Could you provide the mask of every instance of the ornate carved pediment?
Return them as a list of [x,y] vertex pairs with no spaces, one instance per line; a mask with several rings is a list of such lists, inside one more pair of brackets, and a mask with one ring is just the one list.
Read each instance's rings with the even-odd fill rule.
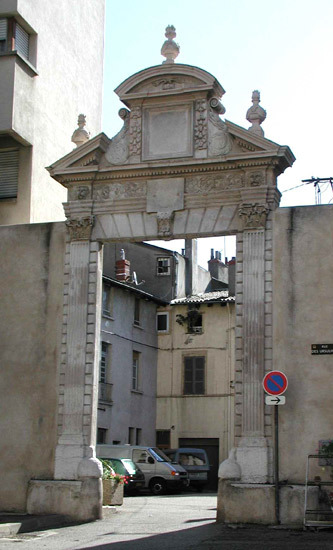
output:
[[165,92],[180,91],[195,88],[199,86],[202,86],[203,82],[197,78],[189,76],[167,74],[156,77],[153,77],[146,80],[135,86],[129,91],[131,94],[140,93],[158,94]]
[[65,173],[74,168],[99,166],[102,156],[105,152],[110,142],[109,138],[103,133],[101,133],[94,138],[87,141],[82,145],[78,147],[62,158],[47,168],[51,175],[55,176],[60,173]]

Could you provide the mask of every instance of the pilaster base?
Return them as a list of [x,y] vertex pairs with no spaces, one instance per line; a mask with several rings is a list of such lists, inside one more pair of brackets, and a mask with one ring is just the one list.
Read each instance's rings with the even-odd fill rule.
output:
[[27,510],[28,514],[60,514],[68,516],[73,521],[93,521],[98,519],[102,519],[102,479],[86,479],[78,481],[68,480],[31,480],[29,483],[27,499]]
[[266,439],[263,437],[243,437],[240,442],[237,448],[237,462],[241,469],[241,479],[242,483],[267,483],[268,479],[268,449]]
[[[230,523],[241,523],[264,524],[268,525],[276,523],[275,506],[275,489],[274,485],[251,484],[246,484],[220,479],[219,481],[217,505],[217,522]],[[291,525],[302,525],[304,520],[304,510],[305,488],[303,485],[288,485],[280,488],[279,498],[280,504],[280,524]],[[313,509],[318,508],[318,487],[310,487],[308,490],[308,506]]]

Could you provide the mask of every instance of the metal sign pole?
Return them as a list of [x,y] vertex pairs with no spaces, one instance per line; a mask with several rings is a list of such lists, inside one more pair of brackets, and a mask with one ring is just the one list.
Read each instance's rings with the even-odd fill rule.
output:
[[274,469],[275,491],[275,510],[276,522],[279,526],[280,522],[280,513],[279,490],[279,442],[278,437],[279,439],[278,426],[278,411],[279,407],[275,405],[274,410],[275,437],[274,446],[274,455],[275,459],[274,464]]

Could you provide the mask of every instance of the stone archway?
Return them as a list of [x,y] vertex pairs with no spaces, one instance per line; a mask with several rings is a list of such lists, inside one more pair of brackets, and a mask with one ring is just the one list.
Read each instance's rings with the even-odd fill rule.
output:
[[[100,466],[94,453],[97,404],[101,291],[102,243],[110,241],[137,241],[237,234],[236,333],[236,392],[235,431],[238,462],[241,468],[243,482],[265,483],[273,477],[270,459],[270,415],[264,408],[261,384],[264,373],[272,368],[272,213],[279,203],[276,179],[295,160],[290,150],[264,138],[260,125],[265,117],[257,92],[253,96],[253,106],[246,114],[252,125],[249,131],[219,117],[225,112],[220,100],[225,91],[214,76],[199,68],[174,63],[174,56],[168,54],[166,63],[140,71],[124,81],[115,91],[126,106],[118,113],[125,122],[121,131],[111,140],[103,133],[88,141],[49,168],[51,175],[68,189],[68,202],[64,205],[67,219],[68,237],[65,266],[62,360],[59,378],[59,434],[51,501],[55,502],[66,489],[66,483],[76,483],[78,494],[84,495],[85,511],[80,513],[70,499],[71,515],[79,519],[93,519],[100,515]],[[171,34],[166,42],[170,51],[176,51]],[[56,511],[56,505],[50,504],[51,511]]]

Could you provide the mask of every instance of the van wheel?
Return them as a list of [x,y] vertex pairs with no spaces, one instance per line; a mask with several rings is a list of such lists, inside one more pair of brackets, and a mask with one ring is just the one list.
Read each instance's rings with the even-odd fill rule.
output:
[[150,491],[155,495],[160,495],[165,493],[166,491],[166,483],[163,479],[159,478],[155,478],[150,481],[149,486]]

